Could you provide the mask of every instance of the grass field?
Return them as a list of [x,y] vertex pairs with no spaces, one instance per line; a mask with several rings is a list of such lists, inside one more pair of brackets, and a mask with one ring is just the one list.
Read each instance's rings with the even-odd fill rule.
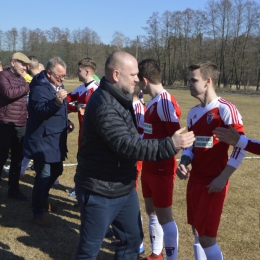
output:
[[[48,229],[35,226],[32,222],[31,202],[17,202],[6,199],[8,184],[7,174],[3,173],[0,185],[0,260],[38,259],[43,260],[74,260],[79,234],[79,226],[80,222],[78,208],[73,207],[75,199],[69,197],[66,189],[74,186],[73,179],[75,172],[76,166],[66,166],[60,180],[60,185],[55,186],[51,191],[50,200],[55,202],[59,208],[57,213],[48,213],[48,217],[52,223],[52,227]],[[244,159],[242,164],[232,177],[229,194],[224,209],[219,230],[218,241],[226,260],[260,260],[260,191],[259,187],[260,183],[260,158]],[[185,196],[186,182],[176,179],[175,184],[173,213],[179,229],[179,260],[193,260],[193,239],[190,228],[186,221],[186,209]],[[259,118],[260,106],[260,96],[255,96],[221,93],[220,96],[235,103],[243,117],[246,133],[250,138],[260,139],[260,122]],[[188,90],[169,90],[175,96],[182,110],[181,126],[186,126],[185,118],[190,108],[199,102],[191,97]],[[76,164],[78,126],[77,117],[75,113],[68,116],[76,125],[74,132],[68,136],[68,159],[63,163],[70,164]],[[105,239],[97,260],[112,260],[114,248],[111,244],[112,239]],[[141,191],[139,188],[140,207],[142,212],[144,232],[145,236],[144,241],[146,249],[146,254],[150,254],[150,246],[147,222]],[[32,186],[34,178],[34,171],[28,170],[25,178],[20,183],[21,191],[25,193],[31,198]],[[64,85],[69,92],[79,85],[79,81],[67,80]],[[247,157],[255,156],[247,153]],[[146,95],[145,100],[150,99]]]

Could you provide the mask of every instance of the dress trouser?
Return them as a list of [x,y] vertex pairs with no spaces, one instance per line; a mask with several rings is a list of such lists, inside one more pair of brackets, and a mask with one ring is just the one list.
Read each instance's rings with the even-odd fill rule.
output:
[[1,173],[8,156],[9,149],[11,149],[11,160],[9,172],[9,179],[8,183],[9,187],[8,193],[17,192],[19,189],[19,182],[21,166],[21,162],[23,158],[23,145],[25,130],[26,126],[17,126],[2,124],[0,124],[0,165]]
[[140,213],[138,198],[136,191],[134,188],[128,195],[113,199],[100,196],[87,191],[76,184],[76,193],[80,209],[81,216],[80,237],[79,243],[76,256],[76,260],[96,259],[106,233],[111,223],[121,242],[117,245],[114,259],[127,260],[132,260],[137,259],[139,251],[139,247],[143,239],[143,234]]
[[50,188],[52,187],[56,179],[62,174],[63,170],[63,162],[49,163],[39,162],[35,160],[34,161],[34,168],[36,172],[32,194],[32,205],[33,213],[35,218],[42,216],[44,213],[44,203],[48,201],[49,193]]

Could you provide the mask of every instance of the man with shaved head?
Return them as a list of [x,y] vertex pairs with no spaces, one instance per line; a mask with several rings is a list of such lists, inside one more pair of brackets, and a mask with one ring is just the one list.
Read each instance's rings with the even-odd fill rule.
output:
[[136,168],[136,160],[149,161],[155,161],[164,160],[174,156],[178,151],[193,144],[194,138],[193,132],[183,134],[185,127],[175,132],[174,136],[161,139],[140,139],[137,129],[137,125],[132,104],[132,94],[138,80],[138,62],[132,55],[122,51],[115,51],[108,58],[105,65],[105,76],[101,80],[99,88],[94,92],[89,101],[84,115],[81,146],[78,153],[78,163],[74,179],[76,184],[76,192],[81,214],[80,238],[77,252],[76,259],[96,259],[107,230],[111,223],[120,242],[117,246],[114,259],[133,260],[137,258],[143,237],[138,199],[135,188]]

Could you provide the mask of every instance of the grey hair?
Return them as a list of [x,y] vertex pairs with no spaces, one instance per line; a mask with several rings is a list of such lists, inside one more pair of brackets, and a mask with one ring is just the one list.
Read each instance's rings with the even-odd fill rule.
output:
[[59,57],[55,57],[51,59],[50,59],[47,64],[46,66],[46,70],[48,70],[52,71],[56,66],[57,65],[59,64],[60,65],[66,69],[67,66],[65,62]]

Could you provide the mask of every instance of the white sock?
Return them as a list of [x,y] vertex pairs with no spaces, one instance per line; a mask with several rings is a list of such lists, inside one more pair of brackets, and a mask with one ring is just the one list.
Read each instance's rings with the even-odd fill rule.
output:
[[193,244],[194,254],[195,260],[207,260],[207,258],[205,254],[204,250],[199,242],[199,236],[197,235],[194,236],[195,240],[194,245]]
[[163,225],[162,224],[162,228],[164,233],[164,238],[165,248],[167,260],[177,260],[178,258],[178,229],[176,224],[174,220]]
[[[140,245],[140,248],[141,250],[144,246],[143,241]],[[141,222],[143,225],[143,220],[141,215]]]
[[152,251],[153,253],[158,255],[162,252],[163,246],[163,230],[160,224],[159,223],[156,215],[153,215],[149,216],[149,226],[150,238],[152,247]]
[[204,248],[205,253],[207,258],[207,260],[223,260],[223,256],[221,251],[217,243],[216,244],[210,247]]

